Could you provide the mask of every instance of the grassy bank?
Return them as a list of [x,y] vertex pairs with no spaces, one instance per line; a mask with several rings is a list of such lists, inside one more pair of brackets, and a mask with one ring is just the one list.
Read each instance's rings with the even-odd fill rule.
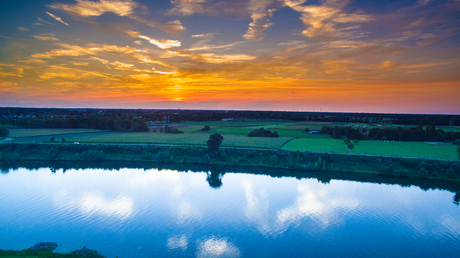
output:
[[285,150],[221,148],[218,152],[209,153],[205,147],[195,146],[161,146],[145,144],[46,144],[30,143],[26,144],[13,143],[0,145],[1,159],[6,160],[51,160],[74,161],[139,161],[161,163],[209,164],[291,169],[301,171],[330,171],[406,177],[440,179],[445,180],[460,180],[460,162],[444,160],[411,158],[390,157],[328,153],[289,151]]
[[[27,249],[18,251],[8,250],[0,250],[0,257],[23,258],[30,258],[34,257],[47,258],[83,258],[87,257],[98,258],[106,258],[94,250],[88,249],[84,246],[82,249],[74,251],[70,253],[56,253],[52,251],[57,247],[57,244],[49,242],[42,242]],[[46,246],[50,244],[53,246]]]

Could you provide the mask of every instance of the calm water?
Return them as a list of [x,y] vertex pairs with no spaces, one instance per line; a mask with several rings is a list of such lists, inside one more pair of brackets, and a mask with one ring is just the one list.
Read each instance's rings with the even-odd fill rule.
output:
[[454,193],[446,190],[423,190],[416,186],[404,187],[392,184],[367,183],[332,179],[326,184],[314,179],[288,177],[276,178],[265,175],[228,172],[224,174],[186,171],[149,169],[74,169],[53,171],[49,168],[32,169],[19,168],[4,171],[0,176],[0,249],[22,250],[40,241],[54,241],[58,243],[57,252],[68,252],[85,247],[97,250],[107,257],[359,257],[459,257],[460,247],[460,207],[453,203]]

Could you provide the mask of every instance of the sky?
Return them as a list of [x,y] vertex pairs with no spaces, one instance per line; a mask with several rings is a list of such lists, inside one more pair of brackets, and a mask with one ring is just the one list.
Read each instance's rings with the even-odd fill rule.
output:
[[418,113],[460,114],[460,0],[377,1],[357,0],[328,0],[320,1],[288,0],[170,0],[0,0],[0,106],[12,107],[188,109],[312,111],[341,112]]

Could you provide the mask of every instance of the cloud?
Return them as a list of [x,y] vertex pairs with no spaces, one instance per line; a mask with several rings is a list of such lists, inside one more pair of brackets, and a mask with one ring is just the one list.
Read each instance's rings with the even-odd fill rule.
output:
[[256,57],[251,55],[243,54],[232,54],[222,55],[211,53],[190,53],[182,51],[169,51],[161,57],[165,58],[180,57],[185,57],[189,58],[194,61],[208,63],[217,64],[237,62],[241,62],[248,61],[256,59]]
[[37,18],[38,20],[39,21],[44,24],[39,24],[41,25],[45,24],[50,25],[55,25],[52,23],[48,22],[43,19],[39,17]]
[[44,36],[34,35],[33,37],[38,40],[45,41],[59,41],[59,39],[55,37],[49,36]]
[[294,10],[301,13],[301,20],[307,28],[301,33],[310,38],[325,39],[338,37],[338,29],[336,28],[336,24],[355,23],[363,23],[375,20],[371,16],[362,14],[348,14],[343,12],[342,8],[349,2],[345,1],[341,2],[331,1],[327,1],[322,5],[302,5],[303,1],[285,1],[285,5],[288,6]]
[[192,47],[188,49],[185,50],[188,51],[198,51],[203,50],[222,49],[228,49],[240,44],[245,43],[244,41],[236,42],[228,44],[222,45],[208,45],[207,43],[211,41],[215,38],[215,33],[205,33],[207,34],[192,35],[192,38],[196,38],[201,39],[200,41],[192,45]]
[[252,41],[259,41],[263,39],[265,35],[264,36],[264,31],[274,24],[270,23],[270,22],[268,18],[268,14],[264,13],[254,13],[250,16],[253,20],[254,21],[249,24],[249,28],[247,32],[242,36],[246,39]]
[[38,59],[43,58],[47,59],[55,57],[62,57],[67,56],[72,57],[88,55],[97,55],[97,53],[115,53],[130,54],[134,54],[140,52],[140,50],[128,46],[120,47],[115,45],[101,44],[90,44],[86,46],[69,45],[69,44],[60,43],[56,44],[62,48],[60,49],[55,49],[48,52],[33,54],[29,57]]
[[157,46],[162,49],[168,49],[173,47],[177,47],[181,46],[181,42],[177,40],[158,40],[151,38],[147,36],[142,35],[138,32],[134,31],[130,31],[129,30],[128,35],[135,38],[139,38],[144,39],[148,41],[152,44]]
[[171,21],[166,23],[162,23],[145,19],[141,17],[133,15],[131,15],[128,17],[139,22],[143,23],[148,26],[159,29],[173,35],[179,35],[187,29],[183,26],[179,20]]
[[172,14],[191,15],[195,13],[203,13],[206,8],[206,0],[172,0],[171,3],[175,6],[168,12]]
[[69,26],[69,24],[63,21],[61,18],[54,15],[48,12],[45,12],[57,21],[68,26]]
[[29,31],[29,29],[24,27],[18,27],[18,30],[21,31],[26,32],[24,31]]
[[113,1],[105,0],[94,1],[80,0],[76,0],[76,4],[55,4],[48,6],[54,9],[61,10],[74,15],[86,17],[93,16],[99,16],[107,12],[111,12],[116,14],[120,16],[128,16],[134,12],[134,8],[138,7],[138,4],[130,0],[111,0]]
[[111,1],[107,0],[92,1],[82,0],[77,0],[77,4],[57,4],[51,5],[48,7],[58,10],[62,10],[72,15],[77,16],[84,17],[99,16],[105,13],[110,12],[118,15],[122,17],[127,17],[129,18],[145,24],[151,27],[157,28],[171,34],[179,34],[185,30],[180,21],[177,20],[166,23],[162,23],[145,19],[135,14],[135,9],[141,7],[141,5],[131,0],[115,0]]

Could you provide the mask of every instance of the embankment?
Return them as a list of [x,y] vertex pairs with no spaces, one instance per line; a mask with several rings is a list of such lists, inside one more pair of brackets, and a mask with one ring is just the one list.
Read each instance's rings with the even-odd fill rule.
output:
[[222,148],[217,152],[209,153],[205,147],[189,146],[170,146],[123,144],[71,144],[59,143],[53,144],[31,143],[24,144],[20,143],[10,143],[8,144],[0,144],[0,160],[9,161],[41,161],[91,161],[95,162],[106,161],[136,161],[162,163],[207,164],[290,169],[301,171],[327,171],[405,177],[437,179],[455,181],[460,181],[460,161],[455,161],[428,159],[353,155],[328,153],[298,152],[278,150],[242,149]]

